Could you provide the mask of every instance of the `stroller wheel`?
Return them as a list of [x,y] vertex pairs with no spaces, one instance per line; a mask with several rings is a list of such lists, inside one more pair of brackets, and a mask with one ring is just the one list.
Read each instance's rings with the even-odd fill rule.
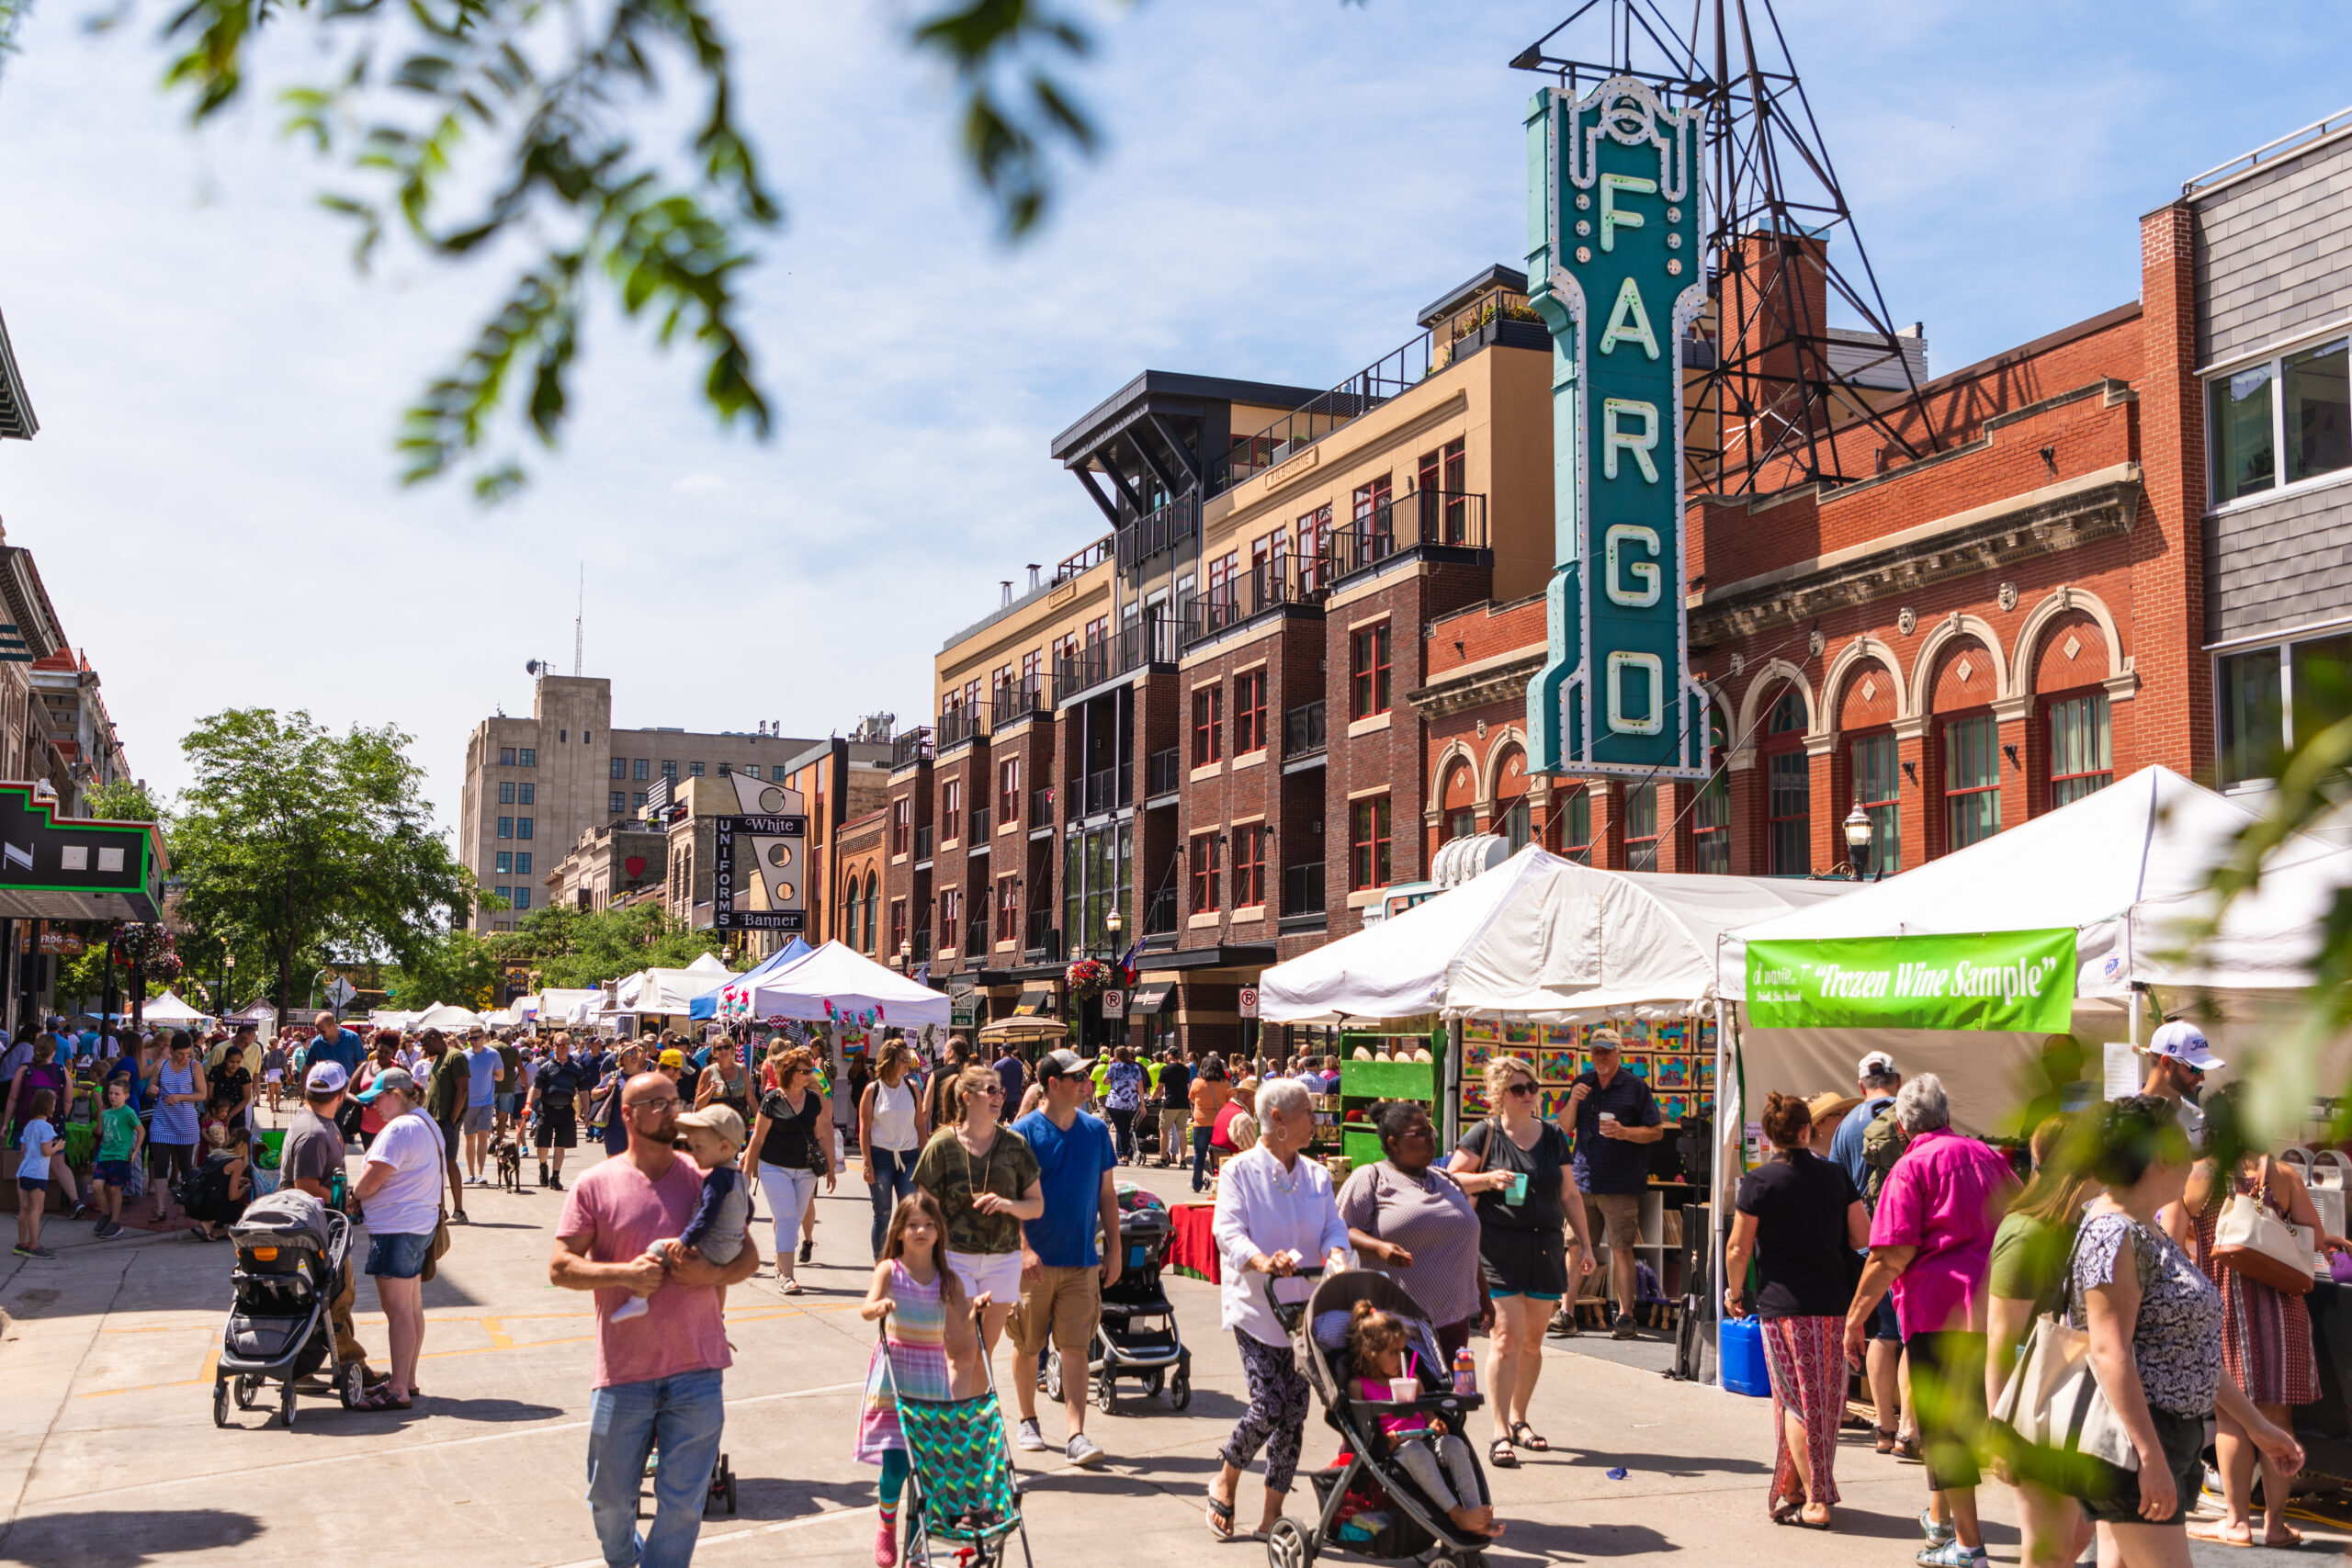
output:
[[234,1383],[234,1398],[237,1408],[241,1410],[251,1410],[254,1404],[254,1395],[260,1382],[259,1378],[250,1375],[239,1375]]
[[218,1379],[215,1386],[212,1413],[216,1427],[225,1428],[230,1425],[228,1416],[230,1395],[230,1388],[226,1379]]
[[1106,1369],[1097,1381],[1095,1392],[1095,1402],[1099,1409],[1105,1414],[1114,1413],[1115,1399],[1115,1384],[1112,1373]]
[[1291,1518],[1285,1517],[1278,1520],[1267,1537],[1268,1568],[1309,1568],[1315,1558],[1314,1546],[1303,1529]]
[[1049,1399],[1058,1402],[1064,1398],[1064,1388],[1062,1357],[1057,1348],[1048,1350],[1046,1376],[1046,1392]]
[[297,1395],[290,1379],[284,1387],[279,1412],[283,1426],[290,1430],[295,1426]]
[[1147,1397],[1158,1397],[1162,1392],[1165,1385],[1165,1375],[1162,1371],[1156,1370],[1147,1374],[1145,1381]]
[[1189,1404],[1191,1394],[1189,1372],[1180,1370],[1170,1383],[1169,1390],[1171,1408],[1180,1411],[1184,1410]]

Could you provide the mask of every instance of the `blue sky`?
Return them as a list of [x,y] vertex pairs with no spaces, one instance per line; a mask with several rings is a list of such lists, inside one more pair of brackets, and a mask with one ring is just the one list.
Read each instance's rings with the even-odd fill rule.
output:
[[[1332,382],[1406,340],[1419,305],[1524,243],[1522,105],[1538,80],[1503,66],[1565,4],[1171,0],[1101,13],[1101,49],[1081,86],[1108,138],[1101,158],[1074,171],[1046,233],[1008,252],[952,158],[944,88],[897,41],[911,6],[728,4],[750,115],[788,220],[762,248],[750,319],[781,423],[768,444],[717,431],[691,400],[693,368],[609,318],[594,321],[569,442],[520,503],[485,513],[453,487],[399,491],[390,446],[398,409],[465,339],[497,274],[390,255],[370,277],[354,276],[342,230],[311,204],[329,173],[277,139],[266,104],[192,136],[154,88],[160,58],[141,25],[92,38],[70,0],[47,0],[0,86],[0,300],[43,431],[0,449],[0,521],[38,557],[68,632],[97,665],[137,772],[167,790],[186,780],[176,739],[222,705],[303,706],[332,725],[394,720],[415,735],[446,821],[457,798],[465,735],[494,705],[527,711],[529,657],[569,668],[575,574],[586,566],[586,671],[614,678],[617,723],[826,734],[878,709],[919,721],[940,638],[995,605],[998,583],[1094,537],[1098,513],[1045,451],[1051,434],[1145,367],[1316,385]],[[2303,4],[1786,3],[1780,15],[1895,320],[1926,321],[1933,370],[1951,369],[2137,295],[2137,220],[2193,174],[2344,106],[2352,19]]]

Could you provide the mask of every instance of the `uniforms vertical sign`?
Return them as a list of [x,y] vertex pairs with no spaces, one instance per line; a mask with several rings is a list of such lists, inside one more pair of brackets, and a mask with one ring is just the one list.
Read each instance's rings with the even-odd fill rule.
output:
[[1702,217],[1702,108],[1669,109],[1638,79],[1616,76],[1583,96],[1546,88],[1530,110],[1530,299],[1553,332],[1555,570],[1547,593],[1547,661],[1527,690],[1533,764],[1544,772],[1700,778],[1707,773],[1703,694],[1688,673],[1683,520],[1682,343],[1706,299]]

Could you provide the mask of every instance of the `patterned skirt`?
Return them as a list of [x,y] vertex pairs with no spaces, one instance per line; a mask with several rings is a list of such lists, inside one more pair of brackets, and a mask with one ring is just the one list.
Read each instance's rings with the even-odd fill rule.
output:
[[936,1279],[927,1287],[916,1282],[900,1264],[894,1264],[892,1296],[895,1304],[888,1338],[877,1344],[870,1360],[854,1455],[861,1462],[880,1463],[886,1451],[909,1448],[899,1422],[896,1394],[914,1399],[945,1402],[951,1392],[949,1366],[944,1347],[944,1318]]
[[2214,1261],[2211,1252],[2223,1194],[2218,1191],[2206,1212],[2193,1219],[2196,1262],[2219,1285],[2222,1302],[2222,1356],[2224,1370],[2256,1404],[2274,1406],[2314,1404],[2321,1399],[2309,1313],[2302,1297],[2286,1294]]
[[[1786,1500],[1834,1505],[1840,1499],[1834,1474],[1839,1429],[1845,1414],[1848,1382],[1843,1346],[1844,1319],[1831,1316],[1802,1316],[1762,1320],[1765,1348],[1772,1391],[1776,1457],[1768,1508],[1778,1508]],[[1786,1415],[1794,1411],[1803,1425],[1811,1483],[1809,1495],[1789,1445]]]

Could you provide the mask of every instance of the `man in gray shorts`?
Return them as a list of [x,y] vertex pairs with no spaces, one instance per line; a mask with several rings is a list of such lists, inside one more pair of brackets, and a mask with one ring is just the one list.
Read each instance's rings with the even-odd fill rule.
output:
[[469,1098],[463,1120],[464,1146],[469,1185],[490,1186],[486,1172],[487,1147],[496,1121],[496,1100],[503,1073],[503,1061],[484,1031],[477,1028],[470,1032],[465,1055],[469,1076]]

